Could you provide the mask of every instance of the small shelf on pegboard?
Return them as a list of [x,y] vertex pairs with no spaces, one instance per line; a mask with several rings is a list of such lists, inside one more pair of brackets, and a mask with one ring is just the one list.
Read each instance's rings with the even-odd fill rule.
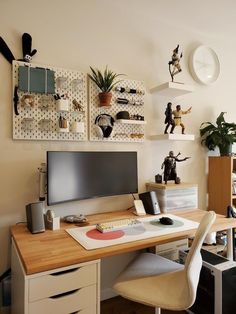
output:
[[116,119],[115,121],[116,123],[127,124],[132,124],[143,125],[147,124],[147,121],[134,120],[128,119]]
[[[134,80],[123,80],[120,84],[125,91],[121,92],[115,88],[112,92],[111,106],[107,107],[99,107],[99,101],[98,97],[99,89],[89,78],[89,111],[90,115],[89,132],[91,141],[112,142],[144,142],[145,138],[145,127],[146,121],[133,120],[123,121],[126,119],[120,119],[116,120],[117,113],[123,111],[128,111],[130,117],[133,116],[141,116],[144,120],[145,92],[145,87],[143,82]],[[110,115],[114,121],[114,123],[108,126],[114,129],[109,137],[99,137],[96,131],[98,124],[98,117],[101,115]],[[124,100],[123,103],[119,103],[121,98]],[[137,94],[133,92],[137,90]]]

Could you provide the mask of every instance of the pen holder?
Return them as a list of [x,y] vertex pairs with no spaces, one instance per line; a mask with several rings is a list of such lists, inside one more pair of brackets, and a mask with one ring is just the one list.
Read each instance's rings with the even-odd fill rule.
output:
[[60,99],[56,100],[56,108],[57,112],[65,111],[69,111],[69,100],[67,99]]
[[76,133],[84,133],[84,122],[80,122],[74,121],[73,123],[72,121],[71,128],[71,132]]
[[68,121],[64,118],[63,118],[60,116],[58,123],[58,132],[62,133],[66,133],[69,132],[69,125]]

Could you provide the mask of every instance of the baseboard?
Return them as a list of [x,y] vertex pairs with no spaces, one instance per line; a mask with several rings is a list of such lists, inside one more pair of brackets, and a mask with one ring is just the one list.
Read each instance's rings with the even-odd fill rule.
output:
[[116,294],[112,288],[108,288],[101,290],[101,301],[105,301],[104,300],[112,298],[118,295],[119,294]]

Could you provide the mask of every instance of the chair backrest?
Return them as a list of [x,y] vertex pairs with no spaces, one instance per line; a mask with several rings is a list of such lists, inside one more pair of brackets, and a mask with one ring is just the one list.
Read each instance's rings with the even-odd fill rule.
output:
[[186,259],[185,265],[185,269],[188,283],[189,287],[189,299],[190,307],[194,302],[196,297],[196,293],[199,280],[200,273],[202,265],[202,259],[200,251],[204,240],[212,225],[215,220],[216,216],[215,212],[211,211],[210,211],[206,213],[202,219],[196,232],[195,237],[190,250]]

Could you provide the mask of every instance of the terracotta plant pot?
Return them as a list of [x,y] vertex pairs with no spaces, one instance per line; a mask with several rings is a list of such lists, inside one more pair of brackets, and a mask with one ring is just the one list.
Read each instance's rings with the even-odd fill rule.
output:
[[99,98],[99,105],[100,107],[105,106],[111,106],[112,93],[110,92],[102,92],[98,94]]

